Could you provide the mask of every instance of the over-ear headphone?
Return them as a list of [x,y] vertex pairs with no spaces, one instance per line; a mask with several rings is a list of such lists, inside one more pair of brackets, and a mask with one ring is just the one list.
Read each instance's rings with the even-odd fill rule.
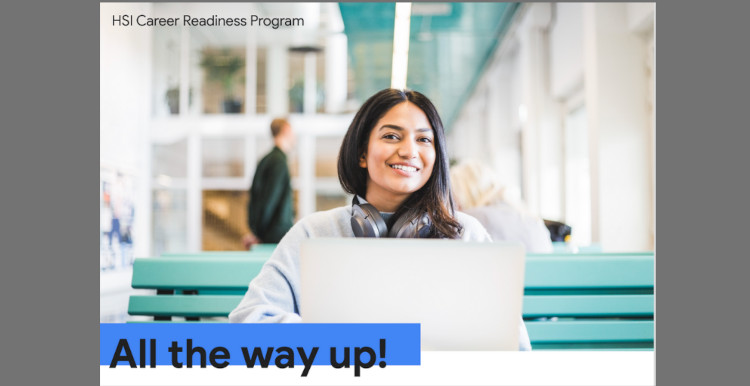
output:
[[380,237],[403,238],[426,238],[429,234],[431,226],[430,220],[426,213],[419,218],[414,219],[410,221],[403,217],[396,220],[391,229],[388,229],[386,223],[376,208],[368,203],[360,203],[356,195],[355,195],[352,202],[352,212],[351,223],[352,229],[356,237]]

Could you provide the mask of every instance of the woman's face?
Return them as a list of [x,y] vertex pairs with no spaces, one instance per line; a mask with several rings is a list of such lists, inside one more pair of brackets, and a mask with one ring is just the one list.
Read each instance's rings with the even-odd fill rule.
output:
[[366,200],[381,211],[392,212],[412,193],[422,188],[431,176],[436,156],[433,128],[424,112],[412,103],[404,102],[393,107],[376,123],[370,134],[366,153],[360,157],[360,167],[368,169],[368,176]]

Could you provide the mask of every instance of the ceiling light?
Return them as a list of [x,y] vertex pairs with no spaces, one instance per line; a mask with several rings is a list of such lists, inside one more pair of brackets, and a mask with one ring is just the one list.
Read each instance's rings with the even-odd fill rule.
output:
[[406,88],[408,57],[409,45],[410,27],[411,3],[396,3],[395,7],[394,37],[392,71],[391,88],[402,89]]

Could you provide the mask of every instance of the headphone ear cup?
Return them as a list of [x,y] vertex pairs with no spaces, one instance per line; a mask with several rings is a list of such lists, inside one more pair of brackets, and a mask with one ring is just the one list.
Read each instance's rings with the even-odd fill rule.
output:
[[425,213],[424,215],[411,221],[408,220],[404,217],[399,218],[390,230],[389,229],[388,237],[397,238],[427,238],[429,234],[431,226],[431,223],[428,216]]
[[388,233],[388,237],[395,238],[414,238],[414,230],[411,222],[406,219],[405,216],[399,217],[390,229]]
[[379,212],[371,204],[364,204],[358,205],[354,204],[352,208],[351,226],[356,237],[385,237],[387,233],[387,227]]
[[432,229],[432,221],[430,221],[430,217],[425,213],[419,221],[417,225],[417,237],[424,239],[428,238]]

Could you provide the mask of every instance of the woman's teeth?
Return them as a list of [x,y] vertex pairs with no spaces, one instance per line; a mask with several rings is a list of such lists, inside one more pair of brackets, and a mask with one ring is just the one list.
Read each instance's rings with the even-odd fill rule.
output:
[[397,165],[390,165],[391,168],[398,169],[409,172],[416,172],[417,170],[417,168],[409,166]]

